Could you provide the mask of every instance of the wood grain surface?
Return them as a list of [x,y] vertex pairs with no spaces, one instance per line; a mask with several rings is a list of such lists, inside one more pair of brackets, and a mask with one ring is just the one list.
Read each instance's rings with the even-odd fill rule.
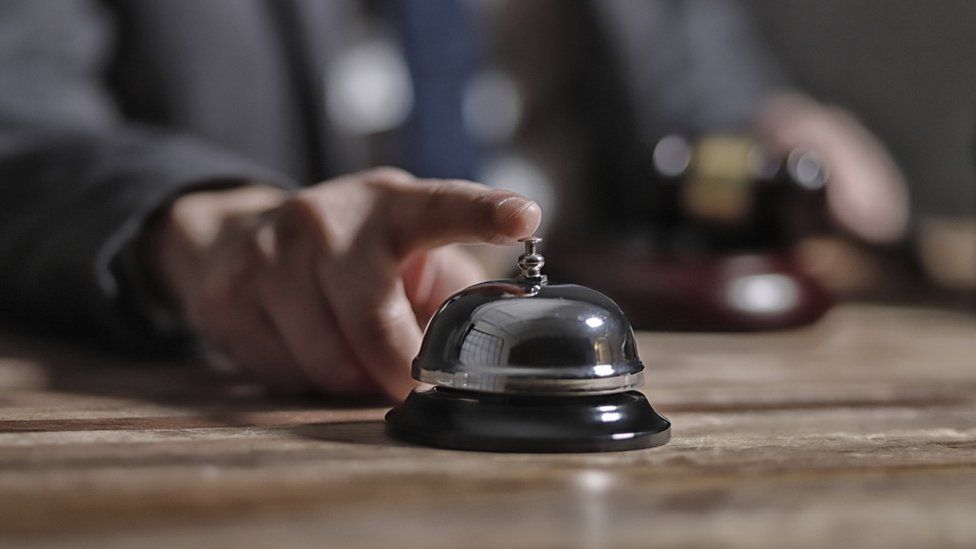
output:
[[389,440],[383,432],[384,405],[318,400],[270,400],[246,381],[193,364],[142,363],[100,356],[59,343],[0,336],[0,540],[5,546],[180,547],[636,547],[659,546],[718,547],[976,547],[976,317],[957,312],[851,304],[834,310],[818,325],[803,330],[755,335],[639,334],[640,353],[649,368],[647,394],[658,409],[673,420],[673,442],[662,448],[609,454],[533,455],[454,452],[411,446]]

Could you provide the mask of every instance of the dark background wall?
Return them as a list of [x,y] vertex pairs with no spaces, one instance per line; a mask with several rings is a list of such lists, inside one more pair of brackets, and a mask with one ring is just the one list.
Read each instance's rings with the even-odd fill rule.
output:
[[747,0],[760,28],[794,79],[803,88],[823,99],[852,109],[866,125],[882,137],[908,176],[917,213],[924,215],[956,215],[976,213],[976,13],[976,0]]

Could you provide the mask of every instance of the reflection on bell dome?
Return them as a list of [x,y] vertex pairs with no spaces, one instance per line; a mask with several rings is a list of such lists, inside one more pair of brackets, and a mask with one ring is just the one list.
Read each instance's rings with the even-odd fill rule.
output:
[[[536,298],[535,299],[491,302],[480,306],[472,313],[470,331],[462,341],[459,358],[461,363],[503,365],[508,364],[531,365],[568,365],[603,364],[612,361],[612,354],[606,334],[606,323],[598,316],[592,316],[591,307],[578,303],[568,302],[564,299]],[[588,334],[573,327],[569,332],[581,337],[567,338],[564,334],[552,335],[552,326],[556,321],[571,325],[581,322],[589,326],[595,325],[594,319],[604,328],[599,332]]]

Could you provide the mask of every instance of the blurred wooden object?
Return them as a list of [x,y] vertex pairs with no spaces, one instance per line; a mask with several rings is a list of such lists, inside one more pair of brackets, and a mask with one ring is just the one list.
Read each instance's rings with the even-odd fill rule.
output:
[[423,547],[782,546],[891,547],[976,546],[976,320],[973,316],[936,310],[848,305],[835,308],[819,323],[800,331],[745,335],[639,334],[641,355],[649,367],[650,400],[674,422],[674,440],[666,447],[614,454],[532,455],[463,453],[406,446],[385,438],[381,421],[385,408],[356,408],[334,401],[274,403],[237,378],[210,373],[197,365],[131,363],[109,360],[46,342],[5,337],[0,344],[0,545],[129,547],[370,546]]
[[789,253],[755,252],[699,254],[686,257],[648,254],[632,249],[597,246],[558,251],[559,263],[546,269],[553,281],[573,281],[608,295],[621,307],[634,327],[641,330],[742,332],[775,330],[805,326],[821,318],[833,304],[833,300],[817,281],[803,272]]
[[[832,298],[818,280],[808,275],[791,250],[797,241],[808,235],[825,233],[831,226],[827,212],[828,169],[820,153],[791,146],[784,151],[748,135],[706,134],[694,137],[668,135],[658,141],[652,151],[653,174],[641,185],[626,185],[615,205],[602,207],[602,215],[593,221],[564,227],[543,247],[550,279],[570,281],[604,292],[620,305],[636,328],[646,330],[743,332],[795,328],[815,322],[832,306]],[[614,196],[602,186],[597,186],[593,194]]]

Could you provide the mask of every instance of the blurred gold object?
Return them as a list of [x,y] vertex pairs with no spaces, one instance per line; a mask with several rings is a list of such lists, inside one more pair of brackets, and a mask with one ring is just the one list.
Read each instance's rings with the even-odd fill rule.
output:
[[686,212],[699,219],[722,224],[734,224],[745,220],[752,210],[754,202],[753,193],[754,178],[750,165],[750,157],[757,144],[751,139],[735,136],[709,136],[699,140],[695,145],[690,165],[688,182],[682,189],[682,201]]

